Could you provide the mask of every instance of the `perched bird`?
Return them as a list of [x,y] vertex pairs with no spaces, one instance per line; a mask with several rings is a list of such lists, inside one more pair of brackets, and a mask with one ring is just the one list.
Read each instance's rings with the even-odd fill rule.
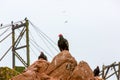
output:
[[47,56],[42,52],[41,52],[38,58],[39,60],[41,58],[47,61]]
[[58,46],[60,50],[60,51],[67,50],[69,51],[69,45],[68,41],[64,38],[62,34],[59,34]]
[[94,76],[99,76],[100,70],[98,65],[94,70]]

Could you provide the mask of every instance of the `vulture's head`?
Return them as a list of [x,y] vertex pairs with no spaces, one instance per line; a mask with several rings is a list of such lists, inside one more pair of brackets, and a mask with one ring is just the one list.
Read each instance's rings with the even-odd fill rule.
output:
[[61,34],[58,35],[60,39],[61,38],[64,36]]

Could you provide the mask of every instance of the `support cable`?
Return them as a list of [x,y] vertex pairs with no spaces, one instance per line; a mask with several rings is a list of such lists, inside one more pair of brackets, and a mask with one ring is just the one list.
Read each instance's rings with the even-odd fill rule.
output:
[[[30,24],[33,26],[33,28],[35,28],[35,30],[37,30],[39,32],[40,31],[41,33],[40,33],[41,35],[44,36],[44,38],[49,42],[50,45],[52,46],[57,52],[59,52],[53,45],[52,43],[54,43],[54,45],[58,45],[50,38],[38,28],[29,20]],[[48,39],[50,39],[48,40]],[[51,40],[49,41],[49,40]],[[50,42],[50,41],[52,41]],[[51,43],[51,42],[53,42]],[[46,36],[46,37],[45,37]]]
[[[0,28],[1,29],[3,29],[11,26],[12,28],[12,24],[8,24],[6,25],[5,25],[1,27]],[[14,24],[20,23],[26,20],[22,20],[20,21],[14,22]]]
[[0,35],[0,36],[4,35],[9,29],[11,27],[9,27],[1,34]]
[[[44,38],[44,36],[40,36],[41,35],[41,33],[38,33],[38,35],[46,46],[53,55],[56,55],[54,54],[45,41],[45,40],[43,39]],[[42,37],[43,37],[43,38]]]
[[[19,34],[21,32],[20,28],[19,30],[18,28]],[[35,52],[31,47],[30,45],[31,50],[34,52]],[[24,42],[25,41],[25,37],[23,37]],[[35,53],[36,58],[37,56],[37,54]],[[22,45],[21,42],[20,45]],[[24,34],[23,32],[22,34]],[[30,40],[31,42],[31,39]],[[25,52],[25,51],[24,50],[24,52]]]
[[[0,59],[0,61],[4,58],[13,46],[17,41],[17,39],[14,44],[11,46],[10,47],[4,54]],[[10,26],[14,25],[13,24],[9,24],[9,25],[1,27],[0,28],[1,29],[5,29],[3,28],[9,27],[9,28],[6,29],[1,35],[2,36],[6,31],[7,33],[7,30],[11,27]],[[8,36],[11,36],[9,35],[13,33],[12,32],[8,34],[5,38],[0,41],[0,43],[5,40]],[[17,22],[22,22],[20,21],[16,22],[14,24],[19,23]]]
[[8,25],[0,27],[0,29],[3,29],[11,26],[13,25],[9,24]]
[[35,53],[36,58],[37,56],[33,48],[31,46],[30,49],[31,49],[33,53]]
[[10,36],[12,33],[13,32],[10,33],[1,40],[0,39],[0,43]]
[[0,59],[0,61],[5,57],[12,47],[11,45],[10,47]]
[[[31,43],[39,51],[38,47],[41,48],[41,50],[42,50],[52,58],[52,56],[49,53],[47,53],[47,51],[46,51],[41,47],[35,41],[31,40],[32,42]],[[34,42],[32,43],[32,42]],[[35,45],[37,45],[35,46]],[[33,44],[34,43],[34,44]],[[37,47],[36,47],[37,46]]]
[[18,45],[24,34],[26,30],[24,27],[21,32],[20,33],[20,34],[17,39],[18,39],[16,45],[14,46],[18,46]]
[[[55,55],[49,47],[45,41],[45,39],[44,41],[45,37],[39,32],[37,31],[39,30],[35,29],[36,32],[41,39],[49,50],[53,55]],[[38,45],[35,40],[33,36],[32,37],[32,33],[31,36],[36,44]],[[31,32],[30,31],[30,33],[31,33]],[[43,39],[43,38],[44,38],[44,39]]]

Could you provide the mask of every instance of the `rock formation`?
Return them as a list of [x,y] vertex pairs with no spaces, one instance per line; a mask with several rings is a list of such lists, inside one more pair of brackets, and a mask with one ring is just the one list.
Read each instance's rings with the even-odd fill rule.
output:
[[74,57],[72,57],[70,53],[68,52],[70,51],[65,50],[59,53],[59,54],[55,56],[51,63],[47,61],[40,59],[35,62],[27,68],[24,72],[19,75],[16,76],[11,79],[12,80],[97,80],[94,77],[93,72],[89,66],[85,61],[81,61],[78,65],[77,62]]

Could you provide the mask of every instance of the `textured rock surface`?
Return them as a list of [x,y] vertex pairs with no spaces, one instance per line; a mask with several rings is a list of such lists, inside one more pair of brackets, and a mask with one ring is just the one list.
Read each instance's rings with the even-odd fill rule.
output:
[[48,67],[47,71],[46,69],[46,74],[54,78],[56,78],[62,80],[67,80],[68,78],[72,73],[75,67],[76,65],[77,67],[77,62],[76,61],[66,49],[65,51],[63,51],[56,56],[55,57],[51,63]]
[[38,60],[28,67],[24,72],[19,75],[12,78],[11,80],[50,80],[50,77],[45,74],[41,74],[44,73],[47,68],[49,64],[50,63],[42,59],[40,59]]
[[76,60],[71,55],[69,52],[70,51],[65,50],[59,53],[59,54],[55,56],[51,63],[50,63],[46,61],[41,59],[35,62],[27,68],[24,72],[19,75],[12,78],[11,80],[99,80],[101,79],[96,79],[93,74],[93,72],[89,66],[85,61],[81,61],[77,66],[77,64]]
[[88,64],[86,62],[82,61],[75,67],[75,68],[72,75],[69,80],[93,80],[94,76],[92,71]]

